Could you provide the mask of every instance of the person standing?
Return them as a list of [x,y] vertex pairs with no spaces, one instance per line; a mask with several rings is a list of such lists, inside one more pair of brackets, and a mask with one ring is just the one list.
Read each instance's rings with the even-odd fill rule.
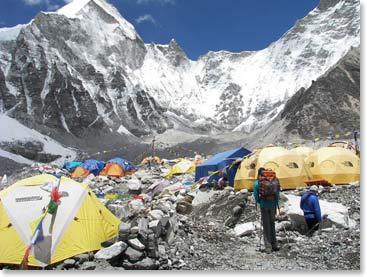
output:
[[[276,181],[272,182],[273,186],[269,191],[273,191],[270,194],[268,189],[264,190],[264,183],[265,178],[264,174],[266,170],[262,167],[258,169],[258,173],[257,180],[255,180],[253,189],[253,193],[256,203],[260,205],[261,213],[261,217],[263,229],[263,234],[266,254],[272,251],[277,251],[280,249],[278,245],[276,240],[275,225],[275,219],[276,211],[278,204],[280,196],[280,185],[278,180],[275,176]],[[268,192],[265,195],[264,191]]]
[[300,202],[300,207],[303,211],[305,220],[308,228],[308,231],[307,233],[310,237],[319,227],[320,223],[322,220],[321,211],[318,198],[318,188],[316,185],[312,185],[309,190],[309,191],[302,195]]

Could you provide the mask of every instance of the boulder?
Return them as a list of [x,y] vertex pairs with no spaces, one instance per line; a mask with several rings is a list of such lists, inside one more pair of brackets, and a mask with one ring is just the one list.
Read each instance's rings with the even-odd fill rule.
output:
[[120,241],[118,242],[117,242],[111,246],[100,250],[95,254],[95,259],[98,259],[111,260],[120,256],[126,249],[128,247],[127,244],[121,241]]
[[[328,215],[327,220],[322,223],[322,227],[326,228],[335,225],[336,227],[347,228],[355,228],[356,222],[348,216],[348,208],[339,203],[324,201],[326,200],[319,200],[320,207],[322,215]],[[292,195],[288,193],[286,196],[287,200],[285,204],[286,211],[292,222],[292,224],[296,226],[305,224],[303,212],[300,208],[300,201],[301,197]]]
[[74,259],[67,259],[63,261],[63,268],[70,269],[68,268],[73,268],[75,266],[76,262]]
[[240,224],[235,227],[234,230],[236,236],[241,237],[239,236],[251,235],[256,229],[260,227],[257,222],[248,222],[246,223]]
[[161,220],[154,220],[150,222],[149,223],[149,229],[151,229],[154,233],[155,237],[157,238],[161,235],[162,229],[162,225],[160,221]]
[[136,262],[140,260],[143,256],[143,252],[142,252],[131,247],[128,247],[125,252],[124,255],[130,262]]
[[139,239],[135,238],[134,239],[130,239],[128,242],[128,244],[132,247],[137,250],[143,250],[145,249],[145,245],[140,242]]

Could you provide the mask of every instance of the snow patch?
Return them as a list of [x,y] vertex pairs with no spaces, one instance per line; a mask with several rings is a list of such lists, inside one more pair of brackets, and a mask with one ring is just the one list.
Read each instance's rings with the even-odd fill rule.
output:
[[27,24],[18,24],[17,26],[11,27],[0,28],[0,41],[9,41],[16,40],[16,39],[20,32]]
[[[20,141],[24,142],[31,141],[38,141],[43,143],[43,152],[45,153],[63,156],[55,161],[54,162],[55,164],[62,165],[66,159],[72,160],[76,158],[76,152],[61,145],[56,141],[51,138],[44,135],[21,124],[16,120],[7,116],[4,114],[0,114],[0,142],[9,142]],[[17,162],[19,161],[19,156],[18,158],[12,155],[3,152],[7,151],[3,151],[1,155],[8,155],[9,158]],[[22,159],[21,163],[27,163],[27,161]]]

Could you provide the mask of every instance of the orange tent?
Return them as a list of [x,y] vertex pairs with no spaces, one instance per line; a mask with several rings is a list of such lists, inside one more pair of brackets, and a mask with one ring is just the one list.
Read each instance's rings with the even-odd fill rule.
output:
[[106,165],[101,172],[100,175],[105,176],[123,177],[127,175],[131,175],[136,172],[136,169],[134,165],[130,162],[124,159],[120,158],[115,158],[113,159],[108,161]]

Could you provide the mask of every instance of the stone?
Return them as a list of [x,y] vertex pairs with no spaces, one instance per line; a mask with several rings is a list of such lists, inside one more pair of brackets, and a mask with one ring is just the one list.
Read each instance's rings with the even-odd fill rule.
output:
[[149,223],[149,229],[151,229],[154,233],[157,238],[161,235],[162,231],[162,225],[160,221],[161,220],[154,220],[150,222]]
[[133,199],[135,200],[131,200],[128,205],[130,209],[130,210],[133,214],[137,214],[146,208],[145,207],[145,206],[142,200],[140,199]]
[[150,210],[149,216],[150,216],[155,220],[161,220],[164,215],[164,213],[160,210],[156,209],[151,211]]
[[90,257],[88,253],[83,253],[78,255],[72,258],[76,259],[75,260],[81,264],[85,262],[89,261]]
[[121,241],[120,241],[118,242],[117,242],[111,246],[100,250],[95,254],[95,259],[99,259],[110,260],[119,256],[127,249],[128,245],[125,243]]
[[124,255],[130,262],[136,262],[140,260],[143,256],[143,254],[142,252],[131,247],[128,247],[125,252]]
[[84,263],[80,266],[81,271],[82,270],[95,270],[97,266],[97,263],[92,261],[88,261]]
[[[323,228],[329,227],[334,223],[337,227],[348,228],[353,228],[356,226],[356,222],[348,216],[348,208],[339,203],[330,202],[323,200],[319,200],[320,207],[322,214],[328,216],[326,220],[322,224]],[[288,200],[285,204],[286,211],[292,222],[293,226],[305,225],[303,213],[299,206],[300,201],[300,197],[295,195],[287,194],[286,197]]]
[[145,245],[140,242],[139,239],[135,238],[136,239],[130,239],[128,242],[128,244],[132,247],[137,250],[143,250],[145,249]]
[[160,257],[166,257],[166,250],[164,245],[158,245],[158,252]]
[[245,223],[237,225],[234,229],[235,235],[239,237],[241,236],[250,235],[259,227],[258,224],[259,223],[251,222],[247,222],[249,223]]
[[127,239],[129,235],[131,226],[130,223],[126,223],[122,222],[121,224],[120,222],[119,229],[119,240],[123,241],[127,240]]
[[121,220],[124,221],[128,219],[128,218],[132,216],[131,210],[130,212],[126,207],[127,206],[116,204],[108,204],[107,207],[113,214]]
[[147,257],[142,260],[134,264],[134,269],[139,270],[154,270],[158,269],[159,265],[152,259],[148,257]]
[[67,259],[63,261],[63,267],[67,269],[72,268],[75,266],[76,262],[74,259]]

